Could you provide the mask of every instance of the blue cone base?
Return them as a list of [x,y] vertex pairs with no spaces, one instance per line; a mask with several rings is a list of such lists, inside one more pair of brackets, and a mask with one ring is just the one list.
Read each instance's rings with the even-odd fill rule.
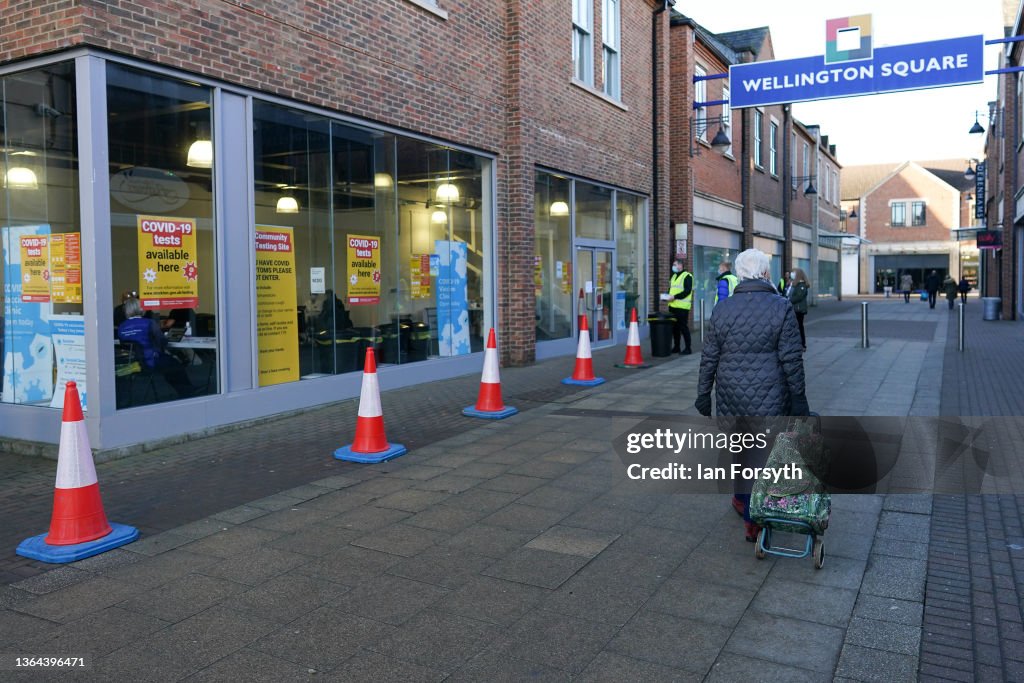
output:
[[399,444],[393,444],[389,443],[387,449],[383,451],[372,453],[363,453],[353,451],[351,445],[339,448],[334,453],[334,458],[345,461],[370,464],[383,462],[404,455],[407,451],[406,446]]
[[570,377],[562,380],[563,384],[571,385],[590,386],[596,386],[602,384],[606,381],[604,378],[596,378],[592,380],[577,380]]
[[644,369],[652,367],[652,365],[648,364],[633,365],[621,364],[615,364],[614,367],[626,369]]
[[66,563],[73,562],[96,555],[132,542],[140,536],[137,529],[130,526],[114,523],[109,523],[113,530],[104,537],[83,543],[70,545],[50,545],[45,542],[46,533],[26,539],[16,548],[16,554],[25,557],[49,563]]
[[488,419],[503,419],[518,413],[518,409],[508,406],[503,406],[502,410],[494,411],[479,411],[474,406],[470,406],[462,410],[463,415],[473,417]]

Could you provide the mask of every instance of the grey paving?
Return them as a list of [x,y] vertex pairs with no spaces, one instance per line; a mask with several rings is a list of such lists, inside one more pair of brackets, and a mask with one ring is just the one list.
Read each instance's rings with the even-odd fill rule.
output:
[[[583,391],[543,388],[551,367],[510,369],[502,375],[524,398],[519,415],[500,423],[457,422],[443,413],[476,378],[436,385],[434,426],[418,390],[388,394],[387,406],[424,429],[408,456],[378,465],[303,464],[304,477],[269,486],[232,489],[203,515],[145,527],[143,539],[118,551],[49,572],[34,564],[11,560],[0,571],[22,579],[0,587],[0,647],[92,650],[98,677],[120,680],[245,680],[442,681],[1016,680],[1024,678],[1024,635],[1018,590],[1024,585],[1023,500],[1012,495],[922,496],[888,492],[834,496],[825,569],[815,570],[809,560],[755,559],[725,494],[677,495],[624,487],[611,440],[693,389],[698,357],[673,358],[645,371],[618,374],[605,386]],[[1000,384],[994,402],[983,403],[981,391],[949,391],[948,376],[965,383],[984,363],[948,353],[949,321],[925,310],[874,301],[872,319],[878,326],[870,350],[856,348],[857,312],[848,303],[819,307],[808,316],[809,350],[805,358],[811,407],[825,414],[934,415],[952,405],[983,415],[1017,405],[1011,387]],[[284,446],[312,461],[333,449],[339,415],[325,410],[273,423],[277,433],[307,430],[293,445],[259,426],[234,436],[254,457]],[[942,435],[910,425],[903,440],[906,453],[926,452]],[[161,466],[129,459],[100,465],[101,472],[133,481],[133,467],[159,474]],[[187,446],[180,462],[185,477],[201,464],[204,445]],[[6,477],[35,478],[32,465],[18,463]],[[898,467],[886,485],[907,486]],[[226,451],[231,440],[217,436],[208,443]],[[597,351],[595,362],[611,364],[613,353]],[[1013,479],[984,479],[994,489]],[[1016,344],[1009,333],[993,344]]]

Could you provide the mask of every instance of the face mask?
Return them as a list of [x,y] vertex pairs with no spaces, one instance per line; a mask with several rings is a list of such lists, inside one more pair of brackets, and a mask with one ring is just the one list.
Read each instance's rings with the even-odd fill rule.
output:
[[675,273],[679,273],[682,271],[681,267],[677,266],[673,266],[672,268],[672,272]]
[[796,277],[796,273],[794,272],[790,272],[790,277],[791,279],[795,279]]

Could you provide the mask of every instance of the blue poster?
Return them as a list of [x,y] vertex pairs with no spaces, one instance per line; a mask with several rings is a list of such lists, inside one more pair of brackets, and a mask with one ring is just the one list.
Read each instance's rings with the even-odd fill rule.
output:
[[51,318],[51,329],[57,364],[57,372],[56,389],[50,402],[50,407],[62,409],[64,405],[65,389],[67,381],[75,381],[78,391],[82,409],[86,411],[87,397],[84,317],[80,315],[56,315]]
[[8,403],[48,404],[53,394],[53,351],[50,327],[52,303],[22,302],[21,236],[48,235],[50,231],[49,225],[2,227],[4,267],[4,346],[2,400]]
[[470,328],[467,289],[467,273],[468,255],[466,243],[457,241],[435,240],[435,246],[438,268],[436,283],[437,321],[439,332],[439,354],[444,357],[470,354]]

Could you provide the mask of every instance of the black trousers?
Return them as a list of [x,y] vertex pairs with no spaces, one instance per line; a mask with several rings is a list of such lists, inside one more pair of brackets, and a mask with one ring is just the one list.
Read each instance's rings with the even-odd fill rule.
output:
[[903,293],[905,303],[909,303],[910,295],[911,294],[910,290],[905,290]]
[[936,304],[937,300],[937,291],[928,291],[928,300],[930,308],[934,308]]
[[801,312],[795,312],[798,323],[799,330],[803,347],[806,348],[806,342],[804,326],[804,318],[806,314]]
[[680,344],[680,337],[685,341],[685,350],[691,350],[691,335],[688,323],[689,313],[689,309],[685,309],[670,307],[669,310],[675,321],[673,328],[673,337],[674,345],[672,351],[677,353],[681,351]]
[[961,301],[965,306],[967,302],[967,292],[961,292],[960,294],[961,300]]

